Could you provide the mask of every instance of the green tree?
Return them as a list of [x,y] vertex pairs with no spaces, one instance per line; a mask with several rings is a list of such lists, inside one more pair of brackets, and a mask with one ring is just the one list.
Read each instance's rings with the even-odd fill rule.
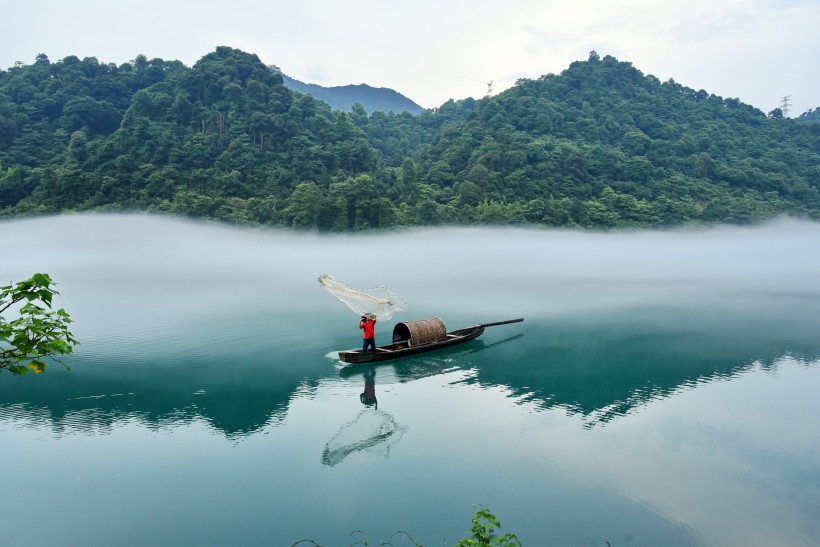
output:
[[291,227],[301,229],[316,229],[318,225],[320,215],[324,202],[323,191],[314,182],[308,181],[299,184],[287,200],[287,204],[284,210],[284,215]]
[[56,355],[66,355],[71,353],[77,341],[67,327],[72,321],[68,313],[62,308],[52,311],[52,301],[57,292],[54,288],[55,285],[48,274],[36,273],[29,279],[10,285],[0,287],[0,314],[8,310],[17,312],[18,317],[8,322],[0,315],[0,371],[5,370],[18,375],[27,373],[29,369],[39,373],[45,370],[46,364],[42,359],[49,358],[56,359]]

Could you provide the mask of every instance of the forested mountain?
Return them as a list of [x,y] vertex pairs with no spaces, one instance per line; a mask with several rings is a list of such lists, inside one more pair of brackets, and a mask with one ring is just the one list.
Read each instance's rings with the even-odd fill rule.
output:
[[397,113],[408,112],[412,114],[418,114],[424,109],[408,98],[392,89],[384,88],[375,88],[365,84],[325,87],[315,84],[304,83],[282,74],[285,86],[294,91],[310,95],[329,104],[332,109],[344,110],[349,112],[355,104],[361,104],[367,113],[372,113],[377,111]]
[[592,52],[588,60],[572,63],[562,74],[521,81],[496,97],[451,101],[416,115],[366,111],[357,105],[348,114],[285,86],[282,74],[253,55],[221,46],[189,68],[178,62],[140,57],[119,66],[71,56],[53,63],[43,54],[32,64],[0,71],[0,215],[9,216],[88,210],[148,210],[238,222],[330,231],[346,231],[419,225],[483,223],[599,227],[675,225],[690,222],[751,223],[784,213],[820,218],[820,124],[770,118],[748,105],[645,75],[627,63]]

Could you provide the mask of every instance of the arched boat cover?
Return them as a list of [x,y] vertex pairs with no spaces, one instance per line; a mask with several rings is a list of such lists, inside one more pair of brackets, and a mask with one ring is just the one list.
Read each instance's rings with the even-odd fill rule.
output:
[[424,320],[401,322],[396,324],[393,331],[393,342],[407,342],[409,346],[419,346],[441,341],[446,339],[447,335],[446,327],[442,320],[438,318],[433,318]]

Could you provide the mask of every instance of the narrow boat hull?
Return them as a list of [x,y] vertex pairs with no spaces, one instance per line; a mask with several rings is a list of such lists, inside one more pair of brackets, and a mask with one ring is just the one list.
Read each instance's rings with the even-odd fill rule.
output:
[[483,334],[485,325],[478,325],[448,332],[445,339],[427,344],[406,346],[406,343],[398,343],[377,347],[375,352],[364,353],[360,350],[351,350],[339,352],[340,361],[350,364],[363,364],[395,359],[446,348],[472,340]]

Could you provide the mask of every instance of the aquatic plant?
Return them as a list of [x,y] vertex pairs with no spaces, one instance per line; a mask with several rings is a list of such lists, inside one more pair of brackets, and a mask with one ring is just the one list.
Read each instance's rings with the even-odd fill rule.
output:
[[[501,535],[494,533],[501,525],[497,517],[487,509],[474,509],[471,528],[468,532],[470,535],[456,543],[454,547],[519,547],[523,545],[516,535],[512,533]],[[401,536],[402,543],[408,541],[416,547],[423,547],[408,532],[400,530],[391,535],[391,539]],[[358,545],[369,547],[370,543],[365,532],[361,530],[356,530],[350,533],[364,535],[364,540],[351,543],[351,547]],[[324,547],[313,540],[303,540],[292,543],[291,547],[301,544],[310,544],[316,547]],[[382,541],[375,546],[396,546],[389,541]]]

